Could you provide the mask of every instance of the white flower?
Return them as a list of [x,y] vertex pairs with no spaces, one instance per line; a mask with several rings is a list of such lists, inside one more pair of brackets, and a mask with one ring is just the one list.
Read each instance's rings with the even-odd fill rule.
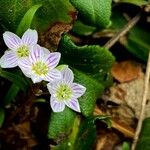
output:
[[42,81],[43,80],[47,81],[52,82],[61,78],[61,72],[54,68],[58,65],[60,58],[60,54],[59,52],[49,53],[51,52],[47,49],[39,46],[40,45],[36,45],[32,47],[31,52],[29,56],[30,57],[20,59],[18,63],[18,65],[21,69],[24,74],[28,77],[32,79],[33,83],[37,83]]
[[84,93],[85,93],[86,89],[85,87],[79,84],[75,83],[73,83],[74,78],[74,74],[73,73],[69,68],[65,68],[62,72],[62,79],[54,82],[50,83],[47,84],[48,89],[51,95],[50,102],[51,107],[54,112],[60,112],[64,110],[65,109],[65,105],[74,110],[78,112],[80,112],[80,108],[79,103],[77,98],[81,97]]
[[18,61],[19,59],[24,57],[28,57],[30,52],[31,47],[37,44],[38,38],[37,32],[38,31],[29,29],[23,34],[22,38],[20,38],[15,34],[11,32],[6,31],[3,35],[3,38],[5,43],[9,49],[10,50],[5,51],[4,55],[2,56],[0,60],[0,64],[2,68],[12,68],[18,66]]

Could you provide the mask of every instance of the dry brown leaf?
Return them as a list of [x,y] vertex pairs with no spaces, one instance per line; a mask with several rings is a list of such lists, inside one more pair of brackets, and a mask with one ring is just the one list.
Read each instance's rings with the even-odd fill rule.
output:
[[116,133],[109,131],[108,132],[100,133],[99,134],[98,138],[97,136],[97,141],[95,150],[110,150],[114,149],[115,146],[120,142],[120,138],[119,137]]
[[121,82],[121,83],[130,81],[137,78],[139,75],[141,71],[141,66],[138,64],[132,61],[128,60],[129,61],[125,61],[118,63],[117,63],[113,66],[111,71],[114,78],[120,82]]
[[56,23],[49,28],[46,32],[41,34],[39,37],[39,43],[43,46],[47,48],[52,51],[56,51],[57,48],[60,40],[63,33],[67,33],[68,31],[72,29],[72,24],[66,23],[58,22]]
[[[129,126],[129,124],[121,122],[120,120],[115,118],[116,117],[112,117],[112,127],[122,133],[124,136],[132,138],[134,137],[134,132],[135,132],[133,128]],[[94,114],[95,115],[108,115],[100,109],[101,108],[95,107]]]
[[[133,110],[134,114],[135,117],[138,118],[141,110],[142,99],[144,83],[144,73],[141,72],[138,78],[129,82],[125,83],[118,84],[113,86],[109,89],[109,94],[105,94],[103,97],[103,99],[107,101],[111,101],[117,104],[127,106]],[[150,93],[149,91],[145,112],[145,117],[150,117]],[[120,95],[120,91],[123,91],[124,94],[122,94],[124,96],[117,96]],[[149,88],[150,90],[150,85]]]

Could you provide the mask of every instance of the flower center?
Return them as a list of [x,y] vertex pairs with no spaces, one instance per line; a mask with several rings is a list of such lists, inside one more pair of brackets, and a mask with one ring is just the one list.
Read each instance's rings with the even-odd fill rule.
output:
[[29,55],[29,50],[28,46],[24,45],[22,46],[20,46],[17,50],[18,57],[21,57],[19,58],[24,57],[30,56]]
[[32,67],[33,72],[37,75],[41,76],[45,76],[48,72],[49,69],[48,68],[47,64],[41,61],[39,61],[35,63]]
[[72,97],[73,93],[72,89],[67,85],[65,84],[61,84],[57,90],[56,93],[56,97],[59,101],[68,100]]

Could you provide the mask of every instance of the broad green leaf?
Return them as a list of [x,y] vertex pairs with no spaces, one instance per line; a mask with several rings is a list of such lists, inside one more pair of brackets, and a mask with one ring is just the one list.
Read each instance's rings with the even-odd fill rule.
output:
[[136,147],[136,150],[150,150],[150,133],[149,135],[150,131],[150,118],[146,118],[143,123],[142,129],[140,135],[140,137]]
[[60,140],[65,138],[69,135],[67,134],[70,134],[74,121],[75,117],[75,112],[74,112],[68,108],[66,107],[64,111],[62,112],[56,113],[52,112],[49,122],[48,133],[48,138],[57,139],[55,140]]
[[28,84],[25,79],[26,78],[24,78],[17,72],[18,73],[13,73],[6,71],[5,71],[1,69],[0,70],[0,76],[12,82],[18,86],[22,91],[26,91]]
[[15,32],[19,23],[21,20],[21,19],[29,8],[31,8],[32,4],[32,1],[30,0],[23,0],[25,1],[19,0],[0,0],[0,24],[2,24],[2,26],[6,29],[4,30],[9,30]]
[[[51,25],[57,22],[65,22],[69,23],[72,21],[74,14],[75,16],[75,11],[74,7],[70,4],[69,0],[43,0],[0,0],[0,23],[4,28],[4,30],[9,30],[15,32],[20,22],[29,9],[30,9],[34,12],[32,9],[32,6],[41,4],[42,6],[38,11],[34,17],[32,24],[32,28],[35,28],[41,31],[48,29],[50,25]],[[34,14],[32,14],[28,19],[30,20]],[[26,21],[29,22],[31,21]]]
[[106,122],[109,122],[106,120],[110,120],[111,119],[107,116],[97,116],[95,117],[91,117],[84,120],[81,124],[79,128],[79,132],[76,139],[74,146],[74,150],[91,150],[96,140],[96,128],[95,121],[98,120],[102,120]]
[[92,34],[96,29],[95,27],[89,26],[82,23],[81,21],[77,20],[74,25],[72,31],[73,29],[73,32],[79,35],[82,35],[87,36]]
[[32,0],[33,2],[33,4],[42,4],[42,6],[38,12],[37,11],[37,16],[35,20],[34,24],[40,31],[49,28],[49,26],[57,22],[60,22],[71,23],[75,18],[74,19],[76,12],[74,8],[69,1],[69,0],[37,0]]
[[106,82],[106,77],[108,74],[115,60],[115,59],[111,53],[106,49],[97,45],[93,45],[77,46],[73,43],[67,35],[65,35],[61,40],[58,49],[58,51],[60,51],[62,56],[62,60],[64,63],[69,65],[72,66],[72,67],[80,70],[91,76],[96,75],[97,79],[102,83]]
[[27,29],[31,27],[31,24],[34,16],[36,12],[42,5],[38,4],[40,5],[35,5],[30,8],[26,13],[22,19],[18,27],[16,32],[17,34],[17,35],[21,36]]
[[0,129],[2,127],[5,117],[5,112],[3,108],[0,108]]
[[74,120],[74,122],[72,126],[72,129],[67,138],[59,143],[58,145],[52,147],[51,149],[54,150],[74,150],[76,146],[74,144],[77,137],[78,132],[79,130],[80,120],[77,116]]
[[84,116],[91,116],[93,113],[95,106],[97,98],[101,95],[104,89],[104,86],[98,82],[94,79],[88,76],[84,73],[78,70],[74,69],[73,70],[75,77],[75,82],[76,82],[86,87],[86,91],[84,95],[80,98],[79,97],[80,108],[81,106],[81,111]]
[[4,98],[4,100],[3,100],[5,105],[7,105],[11,103],[11,100],[12,102],[17,95],[20,90],[20,88],[14,83],[12,83],[12,84]]
[[79,15],[80,19],[88,25],[99,27],[101,28],[102,27],[106,27],[110,25],[111,23],[110,19],[111,13],[111,6],[112,0],[93,0],[95,1],[91,0],[70,0],[70,1],[75,7],[79,12]]
[[97,120],[101,120],[107,122],[111,119],[107,116],[95,116],[97,117],[92,117],[83,119],[82,122],[77,116],[74,120],[74,123],[72,127],[72,129],[67,138],[59,143],[58,144],[58,145],[52,147],[51,149],[54,150],[86,150],[91,150],[96,139],[96,128],[95,121]]

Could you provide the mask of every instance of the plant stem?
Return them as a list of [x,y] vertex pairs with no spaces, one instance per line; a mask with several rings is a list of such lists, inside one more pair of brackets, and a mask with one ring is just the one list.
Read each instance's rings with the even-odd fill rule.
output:
[[140,20],[141,14],[140,12],[139,14],[138,14],[127,23],[121,30],[121,31],[114,35],[104,46],[104,47],[108,49],[112,47],[120,38],[121,37],[125,35],[135,24],[136,26],[136,23]]
[[148,60],[147,62],[146,73],[145,77],[144,88],[142,100],[141,110],[139,119],[135,134],[131,149],[131,150],[135,150],[136,146],[139,136],[142,126],[143,121],[145,116],[145,109],[147,98],[147,96],[149,88],[150,71],[150,51],[149,53]]

